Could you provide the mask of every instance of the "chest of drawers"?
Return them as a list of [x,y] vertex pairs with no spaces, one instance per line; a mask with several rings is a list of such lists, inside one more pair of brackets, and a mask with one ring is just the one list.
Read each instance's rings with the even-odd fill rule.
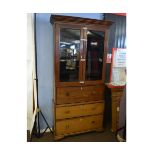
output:
[[[66,88],[62,88],[62,89],[58,88],[57,92],[57,101],[55,105],[55,123],[54,127],[55,135],[54,133],[55,140],[57,140],[69,135],[86,132],[91,131],[103,131],[103,127],[104,111],[105,104],[103,98],[103,92],[104,94],[103,86],[86,86],[88,87],[83,87],[81,90],[81,87]],[[78,93],[77,95],[75,94]]]

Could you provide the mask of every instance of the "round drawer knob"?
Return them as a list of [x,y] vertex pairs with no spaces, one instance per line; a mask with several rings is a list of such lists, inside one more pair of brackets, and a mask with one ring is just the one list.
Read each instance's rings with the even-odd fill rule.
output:
[[69,109],[68,111],[65,111],[65,114],[69,114],[70,113]]
[[93,124],[96,122],[94,121],[90,122]]
[[69,96],[69,92],[68,93],[67,91],[66,96]]
[[96,110],[96,107],[93,107],[92,110]]

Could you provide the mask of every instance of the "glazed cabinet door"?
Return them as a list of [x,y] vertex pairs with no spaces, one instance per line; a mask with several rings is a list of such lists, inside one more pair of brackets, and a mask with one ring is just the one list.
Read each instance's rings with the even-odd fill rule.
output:
[[77,86],[93,84],[102,84],[104,83],[105,73],[105,61],[107,49],[107,33],[105,28],[99,27],[84,26],[80,25],[58,24],[56,27],[55,39],[56,39],[55,47],[56,51],[55,60],[55,69],[56,73],[55,80],[57,85],[58,83],[58,86]]
[[56,80],[59,84],[70,85],[77,85],[80,83],[81,77],[82,67],[80,63],[80,57],[82,52],[83,46],[83,42],[82,44],[81,39],[83,34],[80,26],[70,25],[59,25],[57,26],[56,37],[57,41],[56,46],[57,47],[56,54],[56,67],[57,73]]
[[87,27],[85,30],[84,37],[86,41],[84,45],[84,50],[85,64],[84,69],[85,71],[84,75],[85,83],[96,83],[94,82],[102,83],[104,82],[105,72],[105,60],[107,48],[105,45],[106,43],[106,31],[102,30],[104,29],[102,28]]

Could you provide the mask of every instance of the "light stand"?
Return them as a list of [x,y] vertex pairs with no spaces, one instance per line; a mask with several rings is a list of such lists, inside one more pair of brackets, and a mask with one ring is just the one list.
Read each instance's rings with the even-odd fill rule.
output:
[[[37,112],[35,118],[35,122],[34,127],[32,131],[32,135],[33,134],[38,138],[40,138],[45,133],[48,128],[52,134],[52,131],[48,123],[41,110],[39,107],[38,92],[38,81],[37,66],[37,48],[36,33],[36,13],[34,13],[34,33],[35,49],[35,68],[36,76],[34,80],[36,81],[36,86],[37,102]],[[40,133],[40,117],[41,115],[43,119],[47,126],[43,133]],[[31,139],[32,141],[32,137],[31,135]],[[35,129],[35,134],[34,132]]]

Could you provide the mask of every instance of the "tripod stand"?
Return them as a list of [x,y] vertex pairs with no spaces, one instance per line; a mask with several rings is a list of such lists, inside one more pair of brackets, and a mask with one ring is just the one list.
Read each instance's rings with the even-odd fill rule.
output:
[[[46,131],[48,128],[52,134],[52,131],[48,123],[41,110],[39,107],[38,101],[37,103],[37,112],[35,118],[35,127],[34,125],[35,129],[36,132],[34,133],[37,138],[40,138],[42,135],[43,137],[43,135]],[[41,115],[43,119],[47,126],[43,133],[40,133],[40,117]],[[38,99],[38,94],[37,97]],[[38,87],[37,88],[38,90]]]
[[[52,134],[52,131],[48,123],[41,110],[39,106],[38,93],[38,76],[37,72],[38,74],[37,70],[38,72],[37,67],[37,48],[36,33],[36,12],[34,15],[34,36],[35,48],[35,52],[34,56],[36,58],[34,59],[35,63],[34,62],[35,66],[34,80],[36,83],[36,92],[37,102],[37,106],[35,120],[34,126],[32,130],[32,134],[33,134],[38,138],[40,138],[45,133],[48,128],[49,130]],[[43,133],[40,132],[40,116],[41,116],[46,124],[47,127],[45,129]],[[31,139],[32,141],[32,137],[31,135]],[[35,129],[35,133],[34,131]]]

